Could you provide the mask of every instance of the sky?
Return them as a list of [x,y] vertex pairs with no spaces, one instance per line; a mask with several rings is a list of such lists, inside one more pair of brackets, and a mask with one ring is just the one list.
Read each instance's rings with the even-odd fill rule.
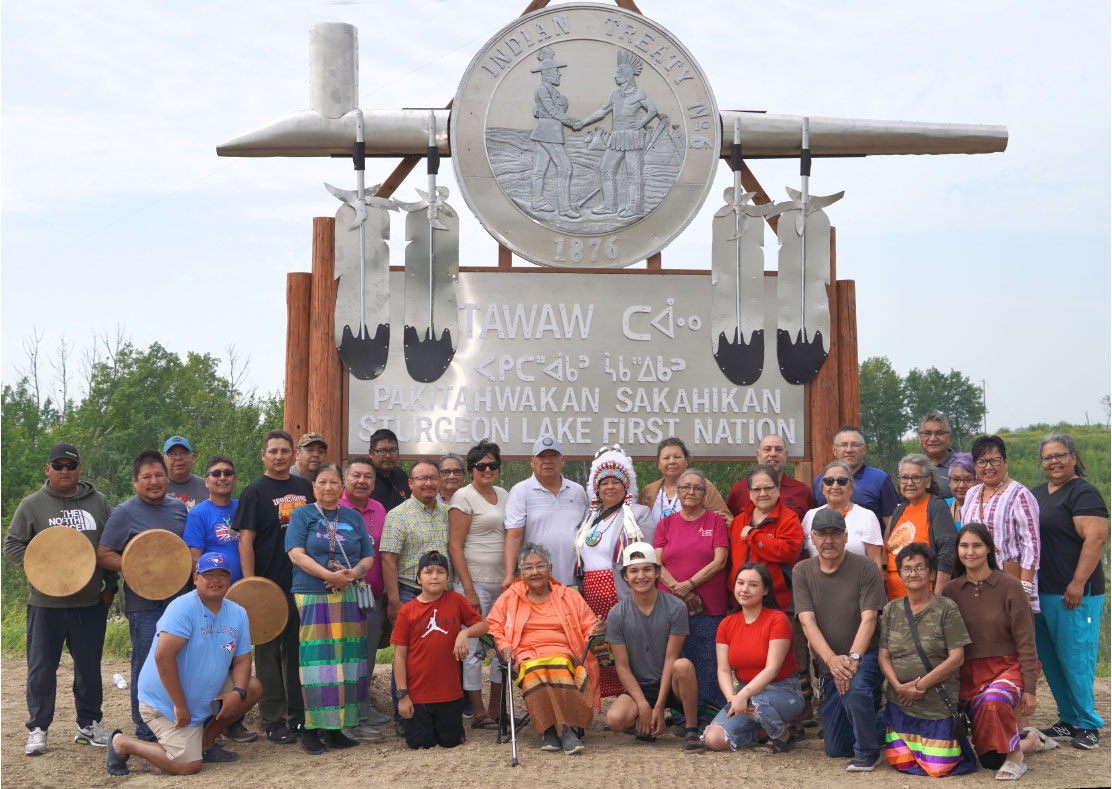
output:
[[[64,337],[78,360],[95,336],[122,330],[138,347],[157,342],[182,355],[192,350],[227,358],[229,346],[249,358],[248,383],[264,393],[281,389],[284,375],[285,273],[310,268],[312,217],[333,215],[338,205],[322,182],[353,187],[350,160],[218,158],[214,146],[308,106],[308,28],[316,22],[345,21],[360,28],[360,105],[367,108],[444,106],[483,42],[522,11],[525,1],[220,2],[7,0],[0,9],[0,381],[13,384],[26,364],[24,344],[37,330],[48,358]],[[816,116],[1006,125],[1011,136],[1006,153],[974,156],[886,156],[814,162],[811,193],[847,192],[827,213],[837,228],[837,276],[856,281],[859,357],[886,356],[901,375],[913,368],[956,369],[986,388],[989,430],[1045,422],[1104,421],[1100,399],[1110,391],[1110,13],[1108,3],[939,0],[933,3],[701,2],[690,4],[644,0],[639,7],[687,46],[706,74],[721,108]],[[710,219],[731,176],[724,163],[699,217],[663,254],[664,268],[710,266]],[[461,211],[461,265],[494,264],[497,246],[468,212],[446,166],[441,177]],[[775,199],[799,184],[798,162],[751,161],[756,178]],[[366,183],[378,183],[394,168],[395,160],[371,160]],[[395,196],[413,201],[425,181],[421,166]],[[405,236],[397,219],[391,249],[400,263]]]

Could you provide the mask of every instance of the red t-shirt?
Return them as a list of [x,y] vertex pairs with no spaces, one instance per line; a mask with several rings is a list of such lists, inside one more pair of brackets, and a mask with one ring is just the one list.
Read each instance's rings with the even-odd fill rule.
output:
[[763,670],[767,663],[769,642],[775,639],[785,639],[789,641],[789,648],[780,670],[772,681],[779,681],[796,674],[797,666],[790,644],[792,640],[792,627],[787,616],[781,611],[764,607],[757,619],[750,623],[745,623],[744,612],[740,611],[725,618],[719,626],[716,637],[716,643],[729,645],[728,661],[740,683],[747,683]]
[[391,644],[407,647],[406,668],[408,690],[413,704],[426,704],[458,700],[463,694],[460,678],[460,664],[452,652],[458,633],[463,629],[479,622],[481,617],[463,596],[453,591],[445,591],[440,598],[427,603],[414,599],[404,604],[399,611],[391,637]]

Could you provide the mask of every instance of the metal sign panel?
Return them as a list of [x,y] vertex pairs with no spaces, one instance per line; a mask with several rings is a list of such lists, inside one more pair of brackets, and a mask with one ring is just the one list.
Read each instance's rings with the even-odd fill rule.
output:
[[[400,333],[392,333],[388,367],[374,382],[349,377],[348,454],[365,453],[370,433],[385,426],[397,433],[405,454],[434,455],[449,451],[462,452],[484,437],[496,441],[505,455],[529,455],[533,441],[545,431],[558,435],[567,456],[591,456],[600,445],[619,443],[633,455],[653,457],[659,440],[676,434],[700,457],[753,457],[760,438],[773,431],[784,437],[791,455],[802,456],[805,433],[803,386],[789,385],[778,373],[774,344],[766,343],[765,372],[755,386],[735,386],[720,371],[710,350],[711,281],[708,273],[663,274],[562,272],[558,270],[508,271],[461,271],[457,301],[460,336],[454,360],[439,381],[427,384],[411,379],[403,360]],[[764,301],[776,302],[776,279],[765,277]],[[776,313],[767,309],[764,324],[767,337],[776,335]],[[400,326],[404,304],[392,300],[390,322]],[[403,271],[392,271],[391,291],[401,292]]]

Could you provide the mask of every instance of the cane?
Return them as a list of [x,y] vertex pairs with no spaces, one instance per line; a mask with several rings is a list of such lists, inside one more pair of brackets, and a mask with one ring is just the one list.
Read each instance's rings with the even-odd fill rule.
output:
[[506,664],[506,681],[504,685],[507,696],[507,702],[506,707],[509,720],[511,751],[512,755],[511,762],[511,767],[519,765],[516,747],[516,727],[514,710],[513,705],[513,694],[512,689],[513,685],[512,670],[512,651],[510,657]]

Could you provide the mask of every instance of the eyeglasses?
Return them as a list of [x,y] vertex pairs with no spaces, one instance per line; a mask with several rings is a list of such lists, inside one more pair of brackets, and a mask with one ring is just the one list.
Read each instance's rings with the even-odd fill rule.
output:
[[920,430],[918,434],[921,438],[925,438],[936,437],[940,438],[951,434],[951,431],[947,430]]
[[58,471],[66,470],[67,471],[73,471],[77,469],[79,464],[74,461],[51,461],[50,465],[53,470]]
[[948,479],[951,487],[957,485],[973,485],[976,481],[974,477],[952,476]]
[[865,447],[865,443],[861,442],[840,442],[834,444],[835,449],[836,448],[842,449],[846,448],[857,449]]
[[438,481],[439,477],[437,476],[421,476],[417,477],[411,477],[410,482],[426,483]]
[[898,477],[898,481],[902,484],[912,484],[926,479],[931,475],[902,475]]
[[522,565],[521,569],[522,575],[529,573],[540,572],[545,570],[550,566],[546,563],[539,564]]
[[497,471],[500,467],[500,462],[494,461],[496,462],[480,462],[474,464],[473,468],[481,472],[489,471]]
[[764,486],[760,487],[754,487],[750,488],[750,494],[758,494],[765,493],[773,491],[777,489],[775,486]]
[[707,487],[699,485],[677,485],[677,491],[682,492],[705,492]]
[[922,565],[917,565],[915,566],[905,566],[900,569],[899,573],[904,576],[917,575],[921,576],[926,575],[929,571],[929,567]]
[[1063,453],[1058,453],[1051,455],[1044,456],[1040,459],[1043,465],[1048,465],[1055,462],[1063,462],[1068,457],[1074,454],[1073,452],[1067,452]]
[[975,461],[975,467],[979,469],[983,469],[990,466],[995,468],[1001,466],[1005,461],[1005,457],[1000,456],[989,458],[982,458]]
[[848,485],[850,481],[848,477],[837,478],[831,477],[822,477],[822,483],[826,486],[832,487],[836,485],[842,487]]
[[439,475],[442,477],[463,477],[463,469],[444,469],[439,471]]
[[233,469],[214,469],[209,472],[209,476],[214,478],[227,477],[234,477],[236,473]]
[[165,454],[169,457],[185,457],[193,453],[181,448],[173,448]]
[[382,448],[370,450],[376,454],[390,456],[395,456],[400,454],[400,450],[397,446],[392,448]]

